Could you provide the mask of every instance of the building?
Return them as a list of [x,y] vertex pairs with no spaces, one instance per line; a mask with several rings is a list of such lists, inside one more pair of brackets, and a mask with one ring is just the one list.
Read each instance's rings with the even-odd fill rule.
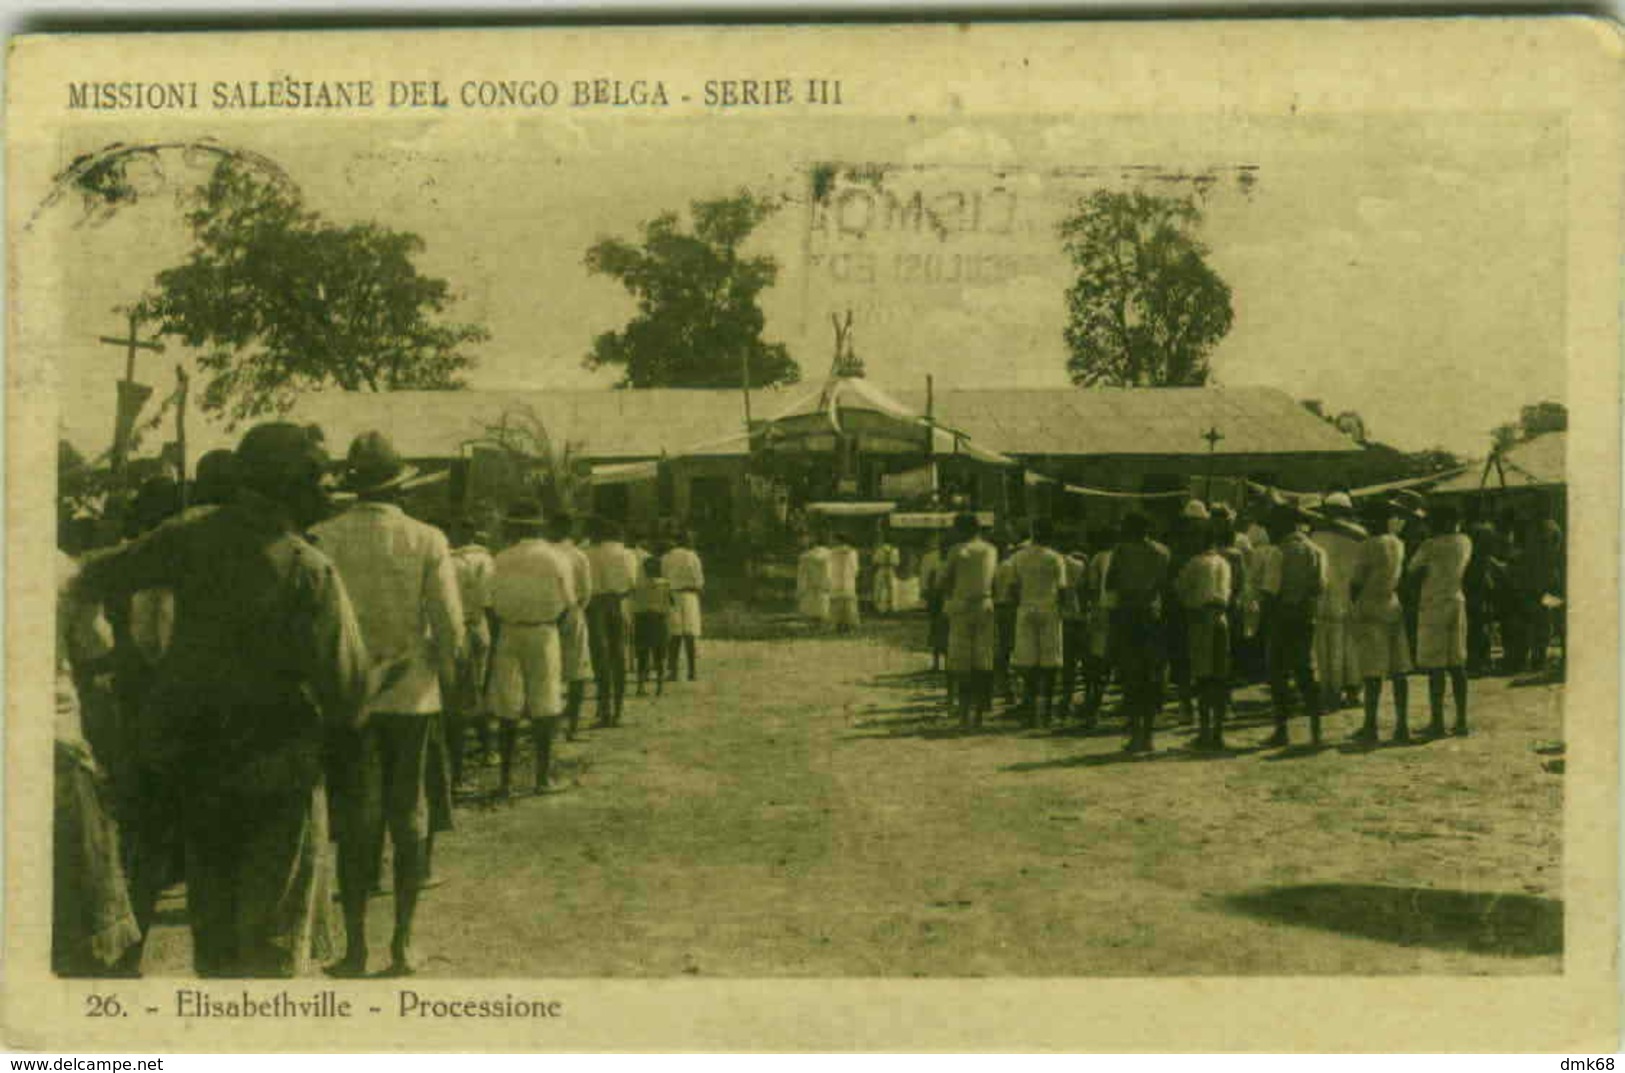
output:
[[[556,473],[562,475],[577,506],[631,521],[652,521],[658,517],[684,518],[703,529],[726,527],[743,488],[748,445],[740,391],[667,390],[317,392],[304,396],[283,419],[321,427],[331,455],[341,459],[353,437],[366,430],[381,430],[423,475],[413,493],[414,512],[430,517],[496,510]],[[785,401],[776,391],[752,392],[753,404],[768,408]],[[235,443],[235,437],[219,436],[217,442],[198,442],[194,453]],[[679,455],[681,462],[662,468],[659,461]]]
[[[1241,480],[1297,491],[1315,491],[1345,479],[1347,465],[1362,454],[1360,446],[1334,426],[1311,413],[1285,393],[1272,387],[1237,387],[1126,389],[968,389],[937,392],[931,403],[935,422],[965,433],[974,442],[1014,458],[1032,472],[1080,487],[1118,493],[1151,493],[1189,490],[1193,479],[1224,478],[1229,485]],[[916,406],[924,405],[924,393],[902,394],[899,399]]]
[[335,456],[361,431],[378,429],[391,437],[400,452],[435,480],[423,495],[430,509],[450,513],[505,501],[536,475],[510,447],[553,460],[544,470],[567,473],[580,506],[639,525],[680,518],[704,536],[733,534],[745,520],[743,505],[777,474],[802,473],[792,499],[904,500],[948,492],[1007,518],[1045,512],[1065,520],[1119,514],[1137,502],[1172,502],[1189,493],[1240,502],[1246,481],[1307,493],[1344,485],[1363,454],[1360,445],[1279,390],[1263,387],[1140,389],[967,389],[889,393],[871,381],[853,380],[751,393],[754,422],[747,438],[742,392],[710,389],[318,393],[304,397],[287,419],[320,425]]

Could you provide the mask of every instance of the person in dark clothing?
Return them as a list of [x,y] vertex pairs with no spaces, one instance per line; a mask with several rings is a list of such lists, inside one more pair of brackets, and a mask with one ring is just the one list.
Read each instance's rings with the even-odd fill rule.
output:
[[1294,681],[1310,721],[1312,744],[1322,744],[1321,711],[1312,665],[1318,606],[1326,581],[1324,554],[1308,537],[1303,526],[1313,515],[1288,507],[1276,516],[1271,535],[1280,552],[1279,576],[1272,579],[1269,649],[1270,686],[1275,708],[1275,731],[1265,747],[1289,746],[1288,721],[1291,707],[1289,682]]
[[146,698],[135,750],[175,805],[185,849],[187,901],[197,973],[210,977],[287,977],[301,974],[320,945],[316,924],[329,900],[325,755],[333,739],[359,730],[367,697],[389,674],[370,674],[364,643],[345,589],[329,559],[300,535],[322,512],[320,479],[325,456],[302,427],[269,423],[250,430],[237,450],[241,487],[230,505],[188,513],[137,540],[85,561],[74,590],[78,598],[105,604],[155,586],[174,591],[174,635]]
[[1544,671],[1553,632],[1555,613],[1560,608],[1564,585],[1564,540],[1561,528],[1549,516],[1530,520],[1523,532],[1523,540],[1512,581],[1515,600],[1524,625],[1522,662],[1530,671]]
[[1170,552],[1167,547],[1149,538],[1149,520],[1142,514],[1131,514],[1122,522],[1122,541],[1114,548],[1105,579],[1105,591],[1117,604],[1111,614],[1111,652],[1122,677],[1129,734],[1125,752],[1150,752],[1153,748],[1154,723],[1159,708],[1158,679],[1165,656],[1166,635],[1162,610],[1169,591]]
[[1467,521],[1465,531],[1473,545],[1473,554],[1463,580],[1467,619],[1467,672],[1475,676],[1489,673],[1492,668],[1492,628],[1495,617],[1495,605],[1504,561],[1501,556],[1499,535],[1494,525],[1481,515],[1478,504],[1469,501],[1465,512]]

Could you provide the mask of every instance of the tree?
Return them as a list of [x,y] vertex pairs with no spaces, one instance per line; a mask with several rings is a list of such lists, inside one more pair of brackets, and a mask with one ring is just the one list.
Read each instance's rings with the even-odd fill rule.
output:
[[1068,316],[1065,337],[1069,350],[1068,371],[1074,383],[1084,386],[1200,386],[1209,380],[1208,354],[1230,329],[1233,319],[1230,288],[1206,263],[1207,248],[1193,235],[1202,217],[1193,199],[1101,190],[1081,200],[1075,212],[1060,224],[1059,234],[1078,275],[1066,294]]
[[158,273],[156,287],[142,299],[141,313],[159,323],[159,330],[203,351],[197,363],[208,377],[200,400],[205,410],[226,414],[230,423],[289,408],[300,391],[336,386],[346,390],[452,389],[464,386],[460,374],[474,364],[464,346],[489,338],[482,326],[441,320],[452,299],[448,282],[419,273],[412,259],[425,248],[421,237],[370,223],[340,226],[305,208],[297,191],[229,158],[221,161],[195,195],[186,219],[195,243],[185,264]]
[[637,301],[637,312],[623,329],[598,335],[584,363],[588,368],[620,367],[622,387],[758,387],[797,382],[800,370],[783,344],[763,341],[764,319],[758,296],[778,278],[778,263],[769,255],[742,256],[739,249],[776,206],[743,189],[734,196],[691,204],[692,230],[683,230],[676,213],[664,213],[642,225],[640,243],[603,237],[589,249],[584,260],[590,273],[616,279]]
[[590,467],[582,454],[581,445],[570,441],[556,443],[535,409],[523,403],[504,410],[498,422],[485,425],[485,438],[504,452],[517,473],[525,491],[536,495],[550,512],[566,505],[575,511],[591,507],[591,484]]
[[1568,414],[1565,404],[1553,401],[1543,401],[1537,404],[1522,407],[1518,427],[1522,438],[1526,439],[1546,433],[1567,430]]

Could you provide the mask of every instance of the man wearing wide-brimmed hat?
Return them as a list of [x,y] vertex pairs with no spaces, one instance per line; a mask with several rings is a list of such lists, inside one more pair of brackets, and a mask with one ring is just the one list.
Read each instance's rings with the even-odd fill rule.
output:
[[1326,579],[1317,614],[1315,646],[1315,667],[1324,710],[1335,711],[1343,706],[1343,692],[1358,685],[1362,680],[1351,630],[1352,608],[1351,581],[1367,534],[1357,522],[1351,497],[1343,492],[1332,492],[1321,503],[1320,519],[1313,527],[1310,538],[1325,555]]
[[1445,503],[1430,510],[1433,534],[1420,546],[1407,567],[1407,573],[1421,577],[1417,642],[1417,664],[1429,674],[1430,722],[1426,733],[1435,738],[1445,734],[1443,705],[1446,678],[1450,681],[1455,707],[1454,733],[1463,737],[1468,733],[1467,624],[1462,580],[1474,552],[1469,536],[1458,531],[1459,517],[1454,507]]
[[329,559],[299,535],[324,509],[320,478],[326,458],[305,428],[275,423],[257,426],[244,437],[236,453],[238,488],[232,503],[178,519],[85,564],[75,589],[78,596],[105,603],[154,586],[174,591],[175,619],[169,647],[143,702],[142,734],[132,747],[180,821],[196,970],[209,977],[286,977],[301,974],[322,938],[315,929],[328,898],[324,753],[329,735],[355,730],[368,686],[366,651],[343,584]]
[[1397,743],[1409,742],[1408,711],[1408,676],[1412,664],[1398,588],[1403,573],[1405,550],[1400,534],[1405,524],[1404,509],[1391,501],[1372,513],[1381,520],[1384,529],[1361,544],[1359,559],[1351,580],[1353,596],[1353,637],[1358,653],[1357,661],[1364,680],[1364,723],[1355,737],[1370,744],[1378,739],[1378,710],[1384,678],[1391,681],[1396,714],[1393,740]]
[[686,656],[689,681],[696,679],[697,645],[702,632],[701,599],[705,585],[703,565],[693,546],[693,534],[680,529],[674,534],[673,545],[662,557],[662,572],[672,588],[674,607],[670,618],[669,659],[670,680],[676,681],[679,649]]
[[395,918],[389,971],[397,976],[413,973],[412,933],[429,833],[428,766],[430,734],[456,677],[457,659],[463,644],[463,613],[448,542],[439,529],[406,516],[397,500],[416,471],[403,460],[385,434],[371,430],[356,437],[348,453],[343,484],[358,500],[343,513],[314,527],[312,535],[333,560],[350,594],[369,652],[376,658],[405,661],[405,671],[396,683],[371,700],[371,719],[360,740],[344,796],[340,837],[340,887],[348,940],[347,954],[332,970],[341,976],[365,973],[367,954],[365,924],[367,900],[378,879],[386,830],[393,848]]
[[543,534],[548,523],[537,500],[527,499],[513,504],[503,522],[512,544],[495,556],[491,588],[491,605],[500,625],[491,665],[490,708],[499,721],[500,793],[504,800],[509,796],[519,720],[527,715],[531,720],[536,762],[536,787],[539,792],[548,786],[553,738],[563,706],[564,679],[562,625],[577,605],[574,565]]

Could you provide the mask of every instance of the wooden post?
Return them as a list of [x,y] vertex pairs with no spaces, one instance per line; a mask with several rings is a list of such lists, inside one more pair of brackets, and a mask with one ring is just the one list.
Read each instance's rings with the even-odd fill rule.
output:
[[179,495],[180,506],[184,510],[188,502],[187,483],[187,463],[186,420],[189,392],[189,375],[181,364],[176,365],[176,374],[178,383],[176,405],[176,434]]
[[925,417],[927,430],[925,454],[930,480],[930,496],[934,504],[939,498],[939,485],[934,448],[936,428],[934,418],[934,377],[930,374],[926,374],[926,398]]

